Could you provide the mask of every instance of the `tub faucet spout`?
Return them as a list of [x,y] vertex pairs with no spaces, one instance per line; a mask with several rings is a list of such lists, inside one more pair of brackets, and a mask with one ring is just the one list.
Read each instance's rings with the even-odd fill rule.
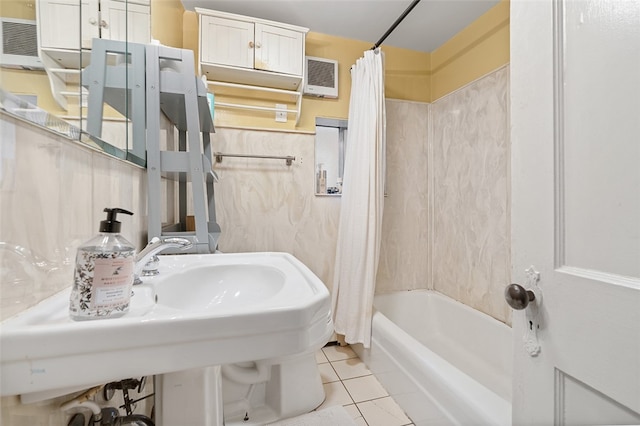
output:
[[134,278],[134,285],[142,283],[139,277],[142,276],[152,276],[158,274],[159,260],[157,254],[169,248],[178,248],[182,250],[186,250],[192,247],[191,241],[185,238],[173,237],[161,239],[155,236],[144,249],[135,257]]

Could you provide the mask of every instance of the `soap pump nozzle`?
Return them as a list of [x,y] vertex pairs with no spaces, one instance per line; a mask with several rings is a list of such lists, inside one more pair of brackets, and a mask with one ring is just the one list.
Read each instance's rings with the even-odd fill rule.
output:
[[119,233],[121,228],[121,222],[117,221],[116,218],[118,213],[122,213],[130,215],[133,215],[133,213],[124,209],[118,208],[105,208],[103,211],[107,213],[107,219],[100,222],[99,232],[114,233]]

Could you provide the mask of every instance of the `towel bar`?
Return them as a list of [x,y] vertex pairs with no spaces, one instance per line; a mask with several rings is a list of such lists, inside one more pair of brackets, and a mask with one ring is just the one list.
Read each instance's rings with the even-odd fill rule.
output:
[[270,159],[274,159],[285,160],[287,166],[291,166],[293,161],[295,161],[295,156],[270,156],[264,155],[242,154],[229,154],[225,153],[215,152],[214,155],[217,163],[222,162],[222,157],[230,157],[249,158]]

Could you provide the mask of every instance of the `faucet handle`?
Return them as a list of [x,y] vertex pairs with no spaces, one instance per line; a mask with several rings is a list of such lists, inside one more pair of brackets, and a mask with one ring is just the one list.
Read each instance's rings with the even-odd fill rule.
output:
[[189,239],[177,237],[169,237],[162,239],[158,237],[153,237],[145,248],[139,252],[135,258],[134,279],[134,285],[142,283],[139,277],[142,276],[158,275],[159,259],[156,255],[162,251],[171,248],[178,248],[184,251],[192,247],[193,243]]
[[185,238],[179,237],[169,237],[162,239],[162,243],[167,244],[171,244],[175,247],[185,250],[191,248],[193,244],[191,240]]

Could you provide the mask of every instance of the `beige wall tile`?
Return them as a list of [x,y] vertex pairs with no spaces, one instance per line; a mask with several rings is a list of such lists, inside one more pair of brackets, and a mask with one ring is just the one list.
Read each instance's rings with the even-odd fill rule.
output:
[[33,305],[47,297],[71,285],[76,251],[77,247],[97,233],[100,221],[105,218],[104,207],[121,207],[134,211],[134,217],[122,216],[122,234],[138,248],[145,244],[147,223],[146,173],[143,169],[113,158],[13,118],[3,115],[0,123],[2,127],[2,175],[0,183],[0,267],[0,318],[4,319]]
[[428,266],[428,181],[427,177],[428,131],[429,104],[402,101],[388,100],[386,104],[387,123],[386,156],[386,194],[384,201],[381,250],[376,285],[376,293],[427,288]]
[[433,245],[432,260],[434,289],[505,322],[510,322],[510,310],[503,299],[503,289],[510,281],[510,227],[509,168],[510,160],[508,87],[508,68],[503,68],[439,100],[432,105],[433,183]]

